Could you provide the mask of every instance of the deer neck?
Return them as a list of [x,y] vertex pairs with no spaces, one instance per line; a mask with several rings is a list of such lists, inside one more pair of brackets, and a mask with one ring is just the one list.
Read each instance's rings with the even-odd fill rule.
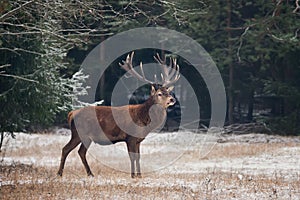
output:
[[[142,119],[142,123],[145,125],[149,124],[151,121],[150,114],[153,120],[157,121],[157,123],[161,123],[165,119],[166,115],[166,109],[156,104],[153,97],[150,97],[147,101],[142,104],[138,112],[139,119]],[[151,111],[151,115],[150,113]]]

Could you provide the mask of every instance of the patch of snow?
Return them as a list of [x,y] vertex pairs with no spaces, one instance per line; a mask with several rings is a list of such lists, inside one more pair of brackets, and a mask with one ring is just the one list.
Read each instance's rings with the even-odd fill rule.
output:
[[[262,152],[261,155],[230,158],[225,157],[209,159],[204,159],[203,155],[211,150],[220,138],[218,134],[213,134],[195,133],[187,131],[180,131],[171,133],[150,133],[148,137],[144,140],[141,146],[141,163],[143,172],[151,172],[153,169],[168,173],[195,173],[204,172],[208,169],[213,169],[227,172],[229,171],[244,172],[248,174],[272,174],[279,170],[283,173],[300,173],[300,146],[295,146],[291,147],[287,146],[271,152]],[[57,129],[54,134],[34,134],[16,133],[16,139],[9,139],[9,141],[4,143],[7,154],[2,157],[3,163],[8,164],[13,162],[17,162],[39,166],[58,166],[62,147],[70,140],[70,134],[63,134],[70,131],[67,129]],[[88,152],[88,156],[97,162],[101,162],[108,165],[118,166],[124,170],[124,166],[129,166],[129,160],[126,146],[123,142],[108,146],[103,146],[92,144]],[[300,143],[300,137],[284,137],[260,134],[248,134],[246,135],[222,135],[222,139],[226,142],[223,145],[229,146],[236,143],[245,143],[245,145],[252,143],[283,143],[294,142],[295,144]],[[186,159],[184,153],[188,151],[198,152],[199,157],[194,159]],[[81,165],[77,154],[75,157],[69,156],[67,162],[78,163]],[[13,156],[13,151],[21,150],[25,156]],[[31,148],[37,149],[36,155],[33,151],[26,157],[26,151]],[[149,168],[151,162],[153,166]],[[49,147],[53,149],[46,149]]]

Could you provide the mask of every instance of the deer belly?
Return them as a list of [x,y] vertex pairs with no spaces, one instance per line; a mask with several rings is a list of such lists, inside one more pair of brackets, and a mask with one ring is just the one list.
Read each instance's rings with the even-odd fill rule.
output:
[[93,139],[94,142],[101,145],[109,145],[114,144],[118,142],[125,141],[126,139],[126,135],[124,134],[100,134],[102,135],[98,137]]
[[108,145],[115,144],[110,141],[106,141],[102,140],[104,141],[98,140],[100,141],[96,141],[94,142],[100,145]]

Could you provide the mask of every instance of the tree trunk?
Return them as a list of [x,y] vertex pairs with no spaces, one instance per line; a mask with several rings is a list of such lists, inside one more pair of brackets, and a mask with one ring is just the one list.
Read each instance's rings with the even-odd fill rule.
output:
[[[111,104],[111,99],[108,99],[108,96],[106,92],[106,84],[105,86],[106,79],[105,74],[106,76],[106,72],[103,72],[101,79],[99,81],[99,87],[98,92],[99,90],[99,95],[97,96],[101,97],[96,101],[104,100],[104,105],[110,106]],[[106,46],[102,45],[100,51],[100,56],[99,54],[100,62],[101,64],[105,59],[105,47]],[[102,35],[101,40],[102,41],[106,40],[105,39]],[[103,66],[102,66],[100,67],[105,67]]]
[[1,132],[0,141],[0,151],[1,153],[1,149],[3,144],[4,136],[4,132]]
[[229,78],[228,97],[228,116],[229,124],[231,124],[234,122],[233,115],[234,108],[233,91],[233,73],[234,73],[232,57],[232,45],[231,38],[232,38],[230,30],[231,24],[231,0],[227,0],[227,27],[228,45],[228,51],[229,63],[228,68],[229,66]]
[[252,88],[249,95],[248,108],[247,119],[250,123],[253,119],[253,115],[254,105],[254,91]]

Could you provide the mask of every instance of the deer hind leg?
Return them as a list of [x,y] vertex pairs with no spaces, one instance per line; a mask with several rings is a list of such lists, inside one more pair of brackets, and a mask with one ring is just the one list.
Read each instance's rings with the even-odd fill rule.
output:
[[89,141],[82,142],[82,143],[78,151],[78,153],[86,170],[88,176],[94,176],[93,173],[92,173],[87,161],[86,158],[87,149],[88,149],[91,143],[91,140],[87,140]]
[[57,174],[60,176],[62,176],[65,163],[67,157],[70,152],[75,148],[76,148],[81,141],[78,135],[76,135],[72,133],[72,136],[70,141],[63,147],[62,152],[60,166]]

